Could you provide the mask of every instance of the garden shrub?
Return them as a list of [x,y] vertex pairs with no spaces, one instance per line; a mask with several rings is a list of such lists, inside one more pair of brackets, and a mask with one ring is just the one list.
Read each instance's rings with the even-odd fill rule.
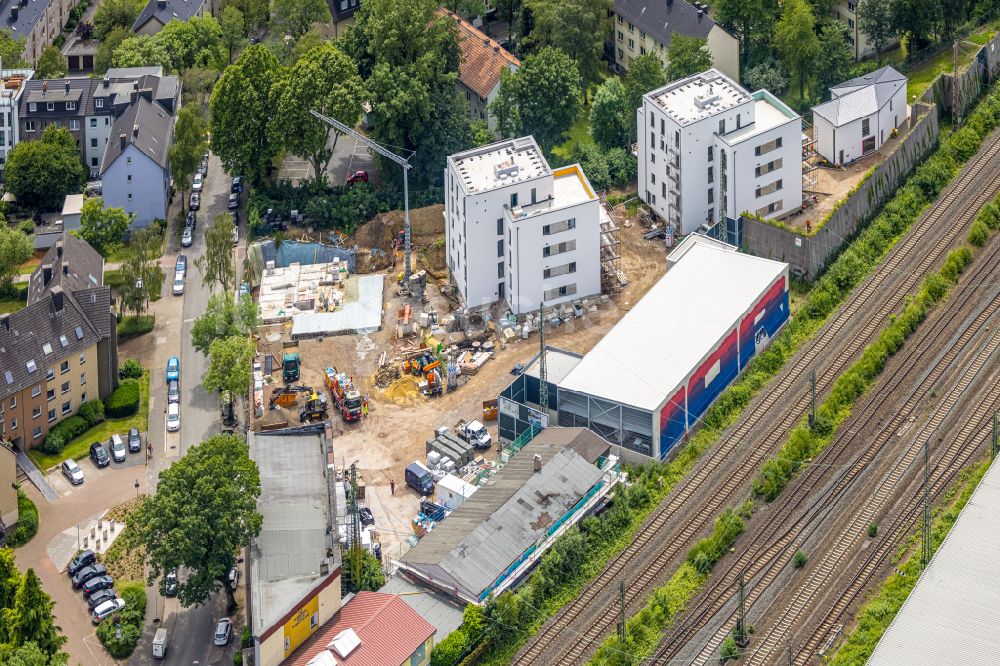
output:
[[56,454],[60,452],[66,444],[74,438],[86,431],[90,426],[85,418],[78,414],[69,417],[58,423],[50,429],[45,440],[40,448],[45,452],[51,454]]
[[123,362],[119,369],[119,375],[120,379],[138,379],[142,377],[143,369],[142,365],[137,359],[129,358]]
[[43,442],[38,448],[43,452],[47,454],[54,455],[60,453],[64,448],[67,441],[63,435],[59,432],[50,432],[46,436]]
[[136,337],[151,332],[155,326],[155,315],[143,315],[138,317],[132,316],[127,317],[117,324],[117,335],[120,341]]
[[105,408],[107,416],[111,418],[120,418],[130,416],[134,414],[138,411],[140,404],[140,390],[138,381],[134,379],[127,379],[122,381],[119,387],[106,400]]
[[147,599],[145,587],[140,583],[129,583],[119,588],[121,597],[125,602],[125,607],[118,616],[121,632],[121,639],[117,638],[114,617],[104,620],[97,628],[97,637],[115,660],[129,657],[134,650],[141,636],[145,617],[145,611]]
[[92,427],[100,422],[104,421],[105,416],[104,403],[100,400],[92,400],[82,404],[77,414],[87,422],[88,427]]
[[35,505],[19,487],[17,490],[18,522],[8,537],[7,545],[12,548],[23,546],[31,540],[37,533],[39,525],[39,518],[37,509]]

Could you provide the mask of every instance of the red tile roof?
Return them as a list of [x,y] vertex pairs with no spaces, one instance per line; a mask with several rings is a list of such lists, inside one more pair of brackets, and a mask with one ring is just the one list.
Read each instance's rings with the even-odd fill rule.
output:
[[361,638],[361,644],[343,659],[330,651],[337,664],[344,666],[399,666],[425,641],[435,632],[435,628],[420,616],[396,595],[361,591],[331,619],[294,652],[286,663],[289,666],[306,666],[310,660],[325,650],[336,635],[350,627]]
[[520,61],[495,41],[460,17],[439,7],[436,11],[439,16],[447,16],[456,21],[456,29],[462,56],[460,68],[460,80],[481,97],[487,97],[499,81],[501,72],[504,68],[520,66]]

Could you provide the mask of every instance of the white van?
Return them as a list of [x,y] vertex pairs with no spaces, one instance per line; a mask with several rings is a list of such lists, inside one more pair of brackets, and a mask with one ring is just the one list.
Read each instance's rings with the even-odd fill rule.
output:
[[168,631],[162,627],[156,630],[152,644],[152,656],[156,658],[164,658],[167,651]]

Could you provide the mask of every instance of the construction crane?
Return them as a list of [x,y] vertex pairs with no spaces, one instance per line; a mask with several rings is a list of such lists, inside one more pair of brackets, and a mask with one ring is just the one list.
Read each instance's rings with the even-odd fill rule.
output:
[[390,151],[385,147],[341,122],[312,110],[310,112],[313,116],[335,128],[336,130],[348,135],[365,144],[368,148],[400,165],[403,170],[404,210],[405,254],[404,286],[408,286],[411,273],[411,232],[408,195],[408,172],[412,165],[408,162],[408,158],[404,158]]

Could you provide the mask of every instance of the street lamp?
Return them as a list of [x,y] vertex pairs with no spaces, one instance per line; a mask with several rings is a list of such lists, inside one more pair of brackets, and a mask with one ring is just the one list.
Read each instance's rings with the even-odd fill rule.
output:
[[139,497],[139,492],[140,484],[138,479],[136,479],[134,485],[136,490],[136,494],[137,500]]

